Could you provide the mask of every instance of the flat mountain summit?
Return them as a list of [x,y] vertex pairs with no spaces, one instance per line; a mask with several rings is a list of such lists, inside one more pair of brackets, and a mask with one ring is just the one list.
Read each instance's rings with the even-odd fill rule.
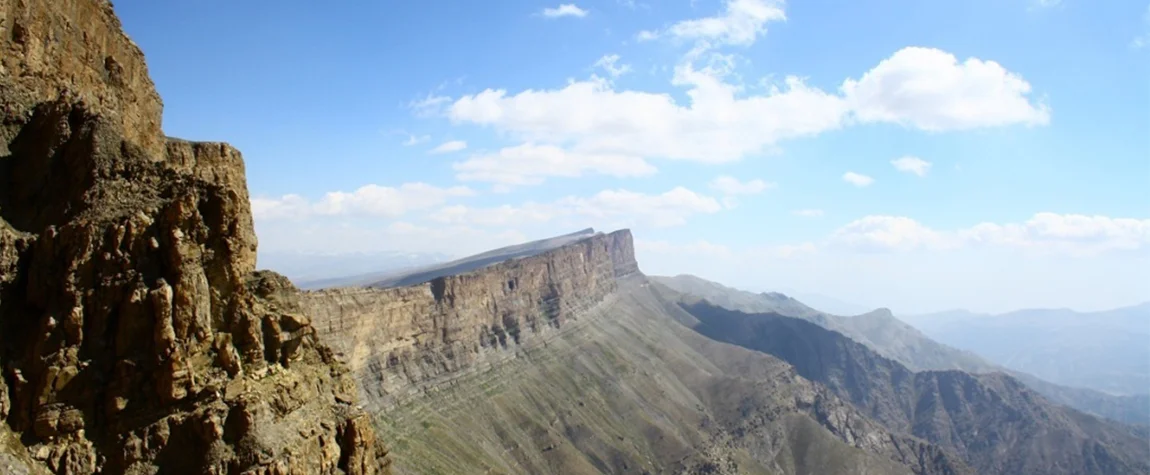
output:
[[[256,243],[241,152],[226,144],[183,141],[162,134],[162,107],[140,51],[122,31],[109,3],[102,0],[0,0],[0,350],[0,472],[25,474],[413,474],[668,473],[709,474],[932,475],[1046,473],[1123,475],[1148,472],[1147,438],[1130,427],[1053,404],[1009,376],[912,369],[870,347],[886,340],[884,313],[860,318],[849,336],[808,321],[826,317],[782,295],[762,295],[779,313],[743,313],[661,284],[640,272],[630,230],[602,233],[591,229],[372,279],[355,286],[301,292],[280,274],[256,270]],[[912,357],[918,345],[889,349]]]

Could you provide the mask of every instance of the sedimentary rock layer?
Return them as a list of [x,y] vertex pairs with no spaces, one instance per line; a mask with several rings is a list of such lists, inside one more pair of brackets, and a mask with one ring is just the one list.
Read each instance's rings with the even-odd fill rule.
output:
[[367,403],[378,408],[394,403],[396,399],[478,365],[514,356],[517,348],[538,343],[576,319],[589,308],[605,301],[617,288],[617,278],[637,272],[630,231],[624,230],[608,234],[599,234],[535,256],[511,260],[463,274],[438,278],[418,285],[386,289],[366,288],[334,289],[303,293],[301,300],[304,313],[310,315],[318,333],[357,374]]

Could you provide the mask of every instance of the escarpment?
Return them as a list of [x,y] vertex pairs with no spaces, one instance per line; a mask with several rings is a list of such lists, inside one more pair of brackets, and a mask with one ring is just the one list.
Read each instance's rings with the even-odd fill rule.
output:
[[537,255],[509,260],[467,273],[436,278],[428,282],[407,287],[334,289],[303,293],[301,297],[304,313],[313,317],[313,324],[321,337],[357,375],[368,407],[378,409],[460,374],[515,356],[518,350],[540,344],[552,334],[573,323],[593,307],[611,299],[619,279],[638,272],[630,231],[623,230],[608,234],[597,234]]
[[45,468],[58,473],[367,473],[386,470],[385,450],[374,439],[370,423],[355,407],[355,384],[318,341],[289,281],[275,274],[254,272],[256,245],[241,153],[226,144],[188,142],[165,137],[160,129],[162,104],[148,76],[143,55],[122,31],[109,3],[102,0],[0,0],[0,375],[0,418],[21,435],[22,454],[4,457],[5,470],[36,472]]

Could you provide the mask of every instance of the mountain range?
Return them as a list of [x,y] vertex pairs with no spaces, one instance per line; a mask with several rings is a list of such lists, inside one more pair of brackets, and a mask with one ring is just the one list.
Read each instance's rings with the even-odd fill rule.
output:
[[[163,106],[138,47],[124,34],[109,2],[101,0],[0,0],[0,140],[0,330],[0,474],[451,474],[630,473],[858,475],[1067,474],[1130,475],[1150,473],[1150,438],[1144,428],[1065,407],[1037,389],[972,355],[934,342],[882,310],[850,318],[826,315],[782,294],[745,294],[691,278],[650,278],[642,273],[629,229],[603,233],[590,229],[455,260],[355,277],[353,285],[302,291],[283,275],[257,269],[257,244],[242,155],[227,143],[182,141],[162,133]],[[1091,393],[1100,400],[1124,408],[1117,397]]]
[[977,353],[1008,368],[1027,373],[1057,384],[1089,388],[1112,394],[1127,395],[1145,395],[1150,393],[1150,302],[1135,306],[1095,312],[1078,312],[1066,309],[1028,309],[997,315],[977,314],[959,310],[933,314],[901,317],[936,341]]
[[958,370],[975,373],[1003,372],[1013,376],[1054,402],[1107,418],[1139,426],[1150,426],[1150,398],[1144,394],[1134,395],[1114,395],[1091,389],[1056,384],[1022,371],[996,364],[973,352],[942,344],[894,316],[889,310],[881,309],[851,317],[831,315],[809,307],[795,299],[779,293],[756,293],[734,289],[690,275],[671,277],[651,277],[658,282],[679,292],[698,296],[724,308],[751,313],[774,313],[807,320],[825,328],[839,332],[883,355],[913,370]]

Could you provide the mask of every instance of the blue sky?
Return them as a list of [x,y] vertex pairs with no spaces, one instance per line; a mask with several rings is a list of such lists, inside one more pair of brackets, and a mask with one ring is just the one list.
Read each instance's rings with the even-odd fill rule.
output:
[[115,6],[129,34],[143,48],[165,104],[165,131],[185,139],[229,141],[244,152],[261,250],[336,253],[398,251],[462,254],[592,226],[605,230],[626,226],[635,231],[641,267],[650,274],[693,273],[751,290],[794,289],[909,313],[959,307],[992,312],[1034,306],[1096,309],[1150,300],[1150,7],[1146,1],[1020,0],[894,0],[857,2],[740,0],[652,1],[348,2],[338,9],[314,1],[246,2],[153,2],[121,0]]

